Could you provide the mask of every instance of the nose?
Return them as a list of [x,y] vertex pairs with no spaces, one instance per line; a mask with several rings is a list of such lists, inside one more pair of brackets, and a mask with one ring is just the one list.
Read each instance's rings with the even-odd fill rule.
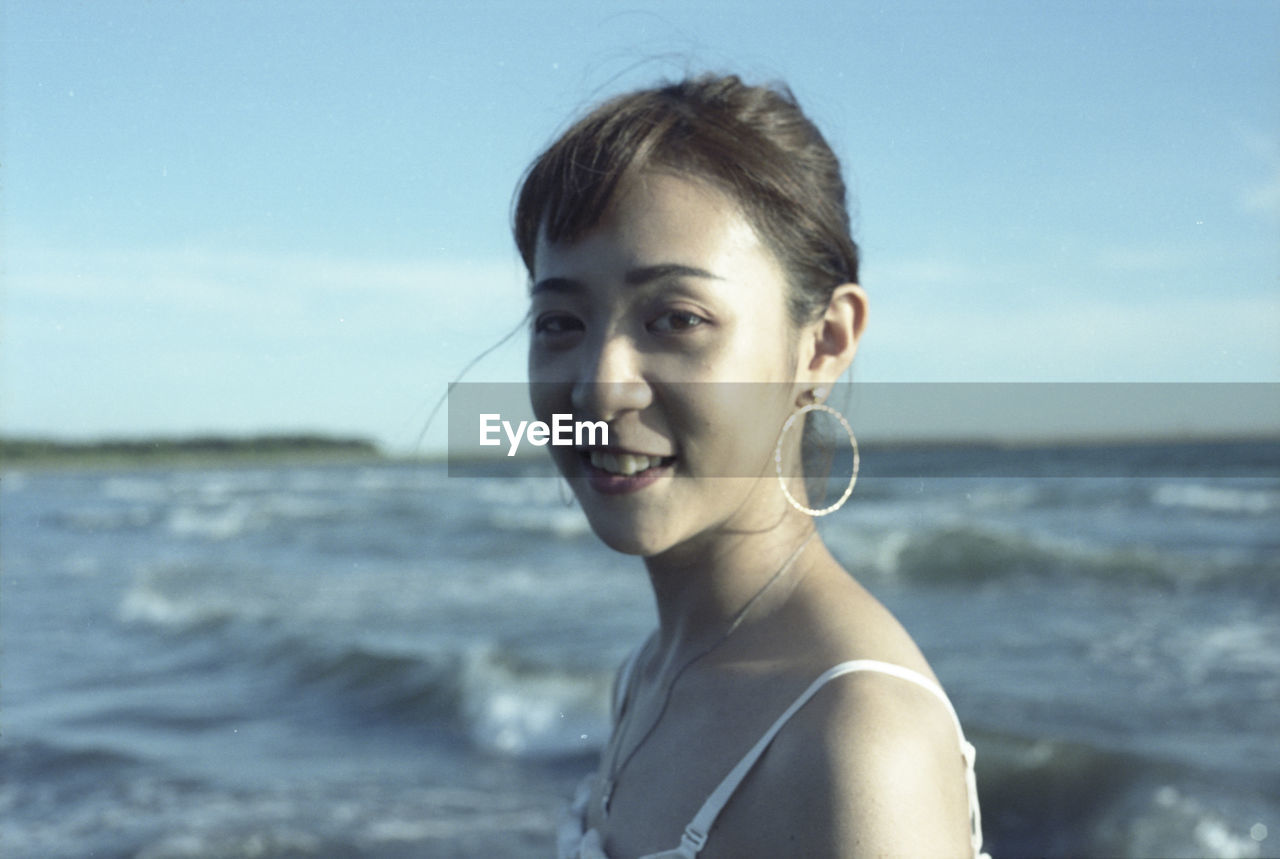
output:
[[605,337],[596,349],[585,354],[583,364],[572,388],[572,403],[575,414],[597,420],[611,421],[624,412],[644,410],[652,401],[652,392],[643,374],[643,357],[629,338],[619,333]]

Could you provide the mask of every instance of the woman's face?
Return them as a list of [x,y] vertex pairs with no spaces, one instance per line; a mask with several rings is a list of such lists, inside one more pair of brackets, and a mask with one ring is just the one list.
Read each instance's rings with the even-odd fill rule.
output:
[[658,554],[700,534],[726,529],[763,527],[786,509],[773,475],[773,449],[783,423],[795,407],[797,369],[796,332],[786,309],[786,278],[779,263],[729,197],[705,185],[666,173],[646,172],[621,193],[602,221],[574,244],[538,243],[533,282],[529,366],[533,405],[538,419],[550,423],[553,414],[571,412],[576,420],[606,421],[610,430],[608,448],[550,447],[597,534],[615,550],[642,555]]

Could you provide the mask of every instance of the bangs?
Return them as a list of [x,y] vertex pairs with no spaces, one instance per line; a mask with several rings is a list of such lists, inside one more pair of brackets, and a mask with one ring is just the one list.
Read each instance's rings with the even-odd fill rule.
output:
[[652,105],[627,105],[635,96],[626,96],[606,103],[568,131],[532,165],[521,186],[514,219],[516,243],[524,263],[531,276],[540,230],[549,243],[574,242],[602,220],[621,187],[653,162],[653,155],[677,123],[669,111],[656,111]]
[[708,184],[732,199],[782,263],[792,287],[789,299],[795,321],[807,321],[823,307],[836,284],[857,281],[858,251],[850,235],[845,189],[836,157],[816,127],[804,115],[786,87],[747,87],[736,77],[706,76],[613,97],[575,123],[535,160],[522,179],[512,219],[517,248],[532,280],[540,236],[552,243],[575,242],[603,220],[622,190],[647,170],[661,170]]

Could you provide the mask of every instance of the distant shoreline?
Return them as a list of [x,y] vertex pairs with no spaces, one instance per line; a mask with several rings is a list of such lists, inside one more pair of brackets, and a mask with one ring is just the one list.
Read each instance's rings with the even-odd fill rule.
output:
[[[509,458],[505,456],[450,456],[446,452],[386,453],[370,439],[309,434],[263,434],[248,436],[208,436],[110,438],[81,441],[32,437],[0,438],[0,471],[98,469],[154,467],[202,467],[295,464],[315,465],[421,463],[447,465],[452,475],[461,476],[496,474],[509,467],[552,466],[544,450]],[[861,443],[864,476],[873,476],[886,467],[895,475],[906,457],[964,451],[990,462],[998,473],[999,463],[1011,455],[1033,462],[1038,454],[1053,456],[1089,455],[1108,452],[1115,456],[1162,450],[1166,453],[1210,444],[1245,452],[1253,448],[1260,475],[1280,474],[1280,434],[1202,435],[1190,434],[1148,438],[1122,437],[1022,439],[965,438],[945,439],[911,438],[898,439],[872,438]]]
[[381,461],[387,459],[376,444],[366,439],[328,436],[316,434],[263,434],[250,436],[207,435],[179,437],[115,438],[81,441],[28,437],[0,438],[0,469],[29,468],[62,468],[161,465],[189,465],[245,463]]

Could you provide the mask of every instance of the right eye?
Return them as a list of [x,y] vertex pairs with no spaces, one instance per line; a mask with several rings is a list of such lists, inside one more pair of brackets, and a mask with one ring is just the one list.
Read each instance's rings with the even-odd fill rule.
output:
[[550,312],[537,317],[534,323],[534,334],[540,337],[558,339],[584,330],[584,326],[581,320],[572,315],[561,312]]

